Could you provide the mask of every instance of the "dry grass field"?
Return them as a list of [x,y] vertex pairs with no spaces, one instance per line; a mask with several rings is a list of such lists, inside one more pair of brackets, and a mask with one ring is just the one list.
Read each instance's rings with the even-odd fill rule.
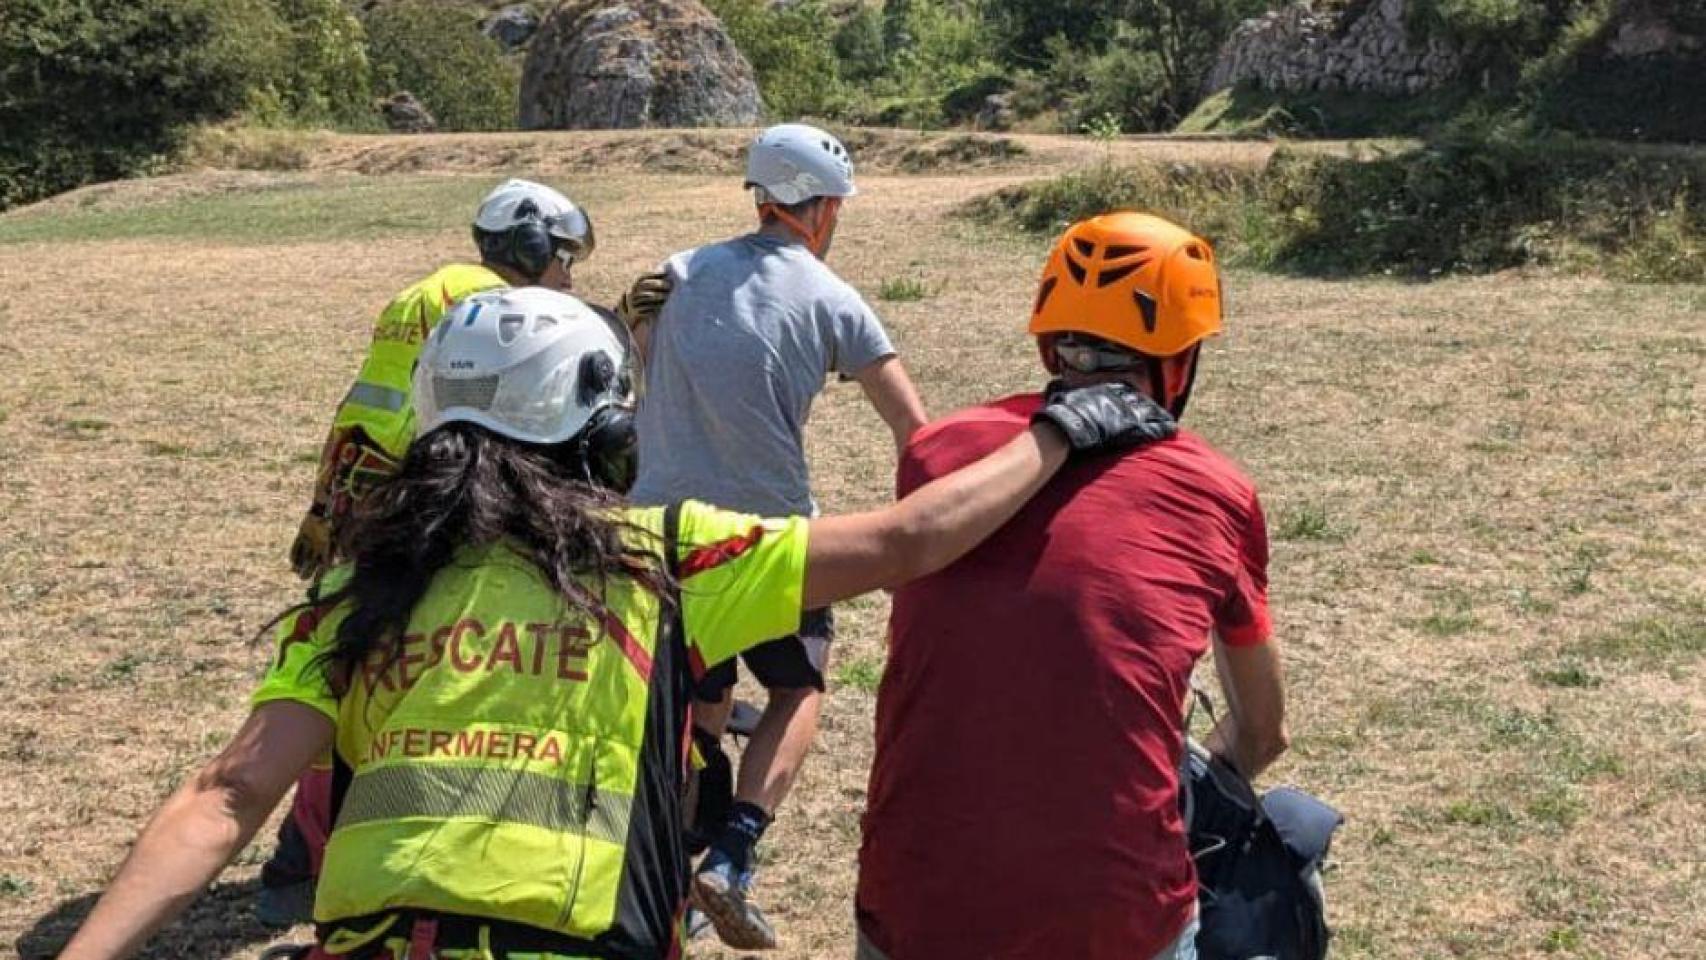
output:
[[[1245,463],[1264,491],[1273,535],[1273,603],[1289,670],[1294,748],[1271,776],[1318,792],[1347,813],[1328,883],[1338,958],[1697,958],[1706,954],[1706,325],[1706,287],[1632,287],[1545,275],[1333,283],[1236,272],[1227,278],[1231,331],[1210,347],[1188,424]],[[501,173],[537,173],[584,201],[596,217],[601,247],[580,278],[585,295],[609,303],[633,275],[671,251],[743,230],[751,213],[722,156],[648,173],[648,152],[565,135],[550,140],[445,138],[441,154],[414,156],[392,141],[321,143],[295,173],[207,172],[94,189],[0,218],[0,449],[0,956],[50,957],[89,907],[154,804],[236,727],[267,653],[249,642],[259,625],[300,594],[284,563],[330,412],[356,367],[371,317],[393,292],[434,266],[470,254],[465,218]],[[950,215],[960,201],[1026,176],[1096,158],[1099,147],[1066,140],[1036,143],[1017,159],[878,167],[848,212],[832,261],[885,316],[933,412],[1036,386],[1041,375],[1023,328],[1042,247],[973,228]],[[878,596],[845,607],[820,747],[767,844],[760,893],[783,931],[782,958],[850,957],[853,872],[887,602]],[[809,429],[820,501],[831,511],[871,505],[888,497],[894,452],[855,388],[830,386]],[[272,940],[246,913],[264,837],[148,956],[252,958]],[[1234,151],[1228,146],[1121,145],[1120,150]]]

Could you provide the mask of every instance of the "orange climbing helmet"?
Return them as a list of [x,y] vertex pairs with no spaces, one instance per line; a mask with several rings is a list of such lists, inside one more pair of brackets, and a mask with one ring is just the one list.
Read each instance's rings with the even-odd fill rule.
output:
[[1133,212],[1113,212],[1076,223],[1055,244],[1041,278],[1029,327],[1031,335],[1089,334],[1151,358],[1173,357],[1220,332],[1222,325],[1222,290],[1211,244],[1161,217]]

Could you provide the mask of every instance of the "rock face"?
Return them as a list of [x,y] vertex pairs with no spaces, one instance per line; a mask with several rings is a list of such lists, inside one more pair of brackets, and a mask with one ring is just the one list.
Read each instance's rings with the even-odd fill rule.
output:
[[401,133],[429,133],[436,130],[436,120],[422,103],[408,91],[401,91],[380,102],[380,110],[390,130]]
[[1629,59],[1658,55],[1678,55],[1700,50],[1704,39],[1686,33],[1670,20],[1657,12],[1638,4],[1627,12],[1608,45],[1608,53],[1615,58]]
[[977,129],[987,131],[1005,131],[1010,129],[1015,121],[1016,115],[1011,104],[1011,95],[1007,93],[989,94],[983,102],[976,117]]
[[549,13],[530,43],[521,81],[520,125],[525,129],[589,129],[755,125],[760,121],[762,105],[752,67],[731,41],[721,22],[696,0],[568,0]]
[[1406,28],[1405,0],[1374,0],[1347,23],[1332,15],[1315,12],[1309,3],[1297,3],[1241,24],[1223,46],[1203,85],[1204,95],[1239,84],[1280,91],[1343,90],[1394,95],[1413,94],[1440,86],[1456,78],[1463,68],[1462,54],[1442,38],[1413,39]]
[[539,19],[528,6],[520,5],[510,5],[500,9],[482,23],[482,32],[503,46],[506,51],[517,50],[527,43],[539,26]]

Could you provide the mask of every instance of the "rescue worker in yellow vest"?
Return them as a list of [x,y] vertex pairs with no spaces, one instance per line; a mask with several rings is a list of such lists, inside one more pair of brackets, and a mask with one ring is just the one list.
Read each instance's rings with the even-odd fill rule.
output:
[[296,775],[329,746],[351,773],[314,905],[320,939],[313,956],[363,960],[520,960],[679,957],[689,874],[680,825],[691,689],[705,669],[797,627],[801,612],[925,575],[948,564],[998,528],[1073,454],[1127,448],[1171,435],[1172,417],[1123,383],[1061,392],[1043,405],[1030,429],[985,458],[885,508],[854,515],[763,519],[692,502],[633,508],[619,494],[633,476],[630,358],[617,326],[566,294],[533,288],[477,294],[460,304],[428,340],[414,384],[422,436],[409,447],[397,475],[374,490],[354,519],[350,562],[329,572],[322,597],[287,613],[250,715],[226,748],[170,797],[141,834],[112,884],[61,956],[63,960],[127,957],[200,894],[262,824]]
[[[424,340],[453,305],[473,293],[498,287],[534,284],[566,291],[572,288],[572,267],[592,254],[596,237],[586,212],[557,190],[528,180],[512,179],[495,188],[480,204],[471,227],[481,263],[448,265],[399,293],[381,313],[373,330],[371,345],[355,380],[338,408],[323,450],[313,498],[291,550],[291,565],[302,578],[316,581],[339,554],[338,541],[356,502],[377,482],[394,472],[416,430],[409,381]],[[264,925],[282,927],[304,922],[312,905],[313,887],[333,815],[330,767],[317,767],[299,782],[291,814],[280,826],[275,853],[264,867],[254,913]]]
[[338,556],[338,534],[355,501],[372,485],[395,470],[416,430],[409,397],[410,379],[423,342],[450,308],[470,294],[500,286],[536,285],[564,291],[573,290],[572,267],[592,254],[596,240],[590,219],[582,209],[555,189],[527,180],[511,179],[493,190],[479,206],[471,229],[482,262],[446,266],[401,292],[383,309],[372,332],[372,343],[355,380],[337,410],[322,455],[313,500],[290,552],[293,569],[305,580],[319,576]]

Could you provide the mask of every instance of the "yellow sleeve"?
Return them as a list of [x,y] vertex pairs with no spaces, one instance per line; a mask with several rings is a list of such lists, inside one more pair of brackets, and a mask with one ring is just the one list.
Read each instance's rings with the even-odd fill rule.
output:
[[250,700],[252,707],[279,700],[288,700],[302,703],[322,712],[335,723],[338,717],[338,701],[318,661],[319,655],[329,648],[344,610],[321,607],[304,607],[288,615],[278,626],[276,650],[266,673]]
[[799,629],[808,532],[807,518],[767,519],[724,511],[689,500],[681,506],[678,537],[683,621],[687,642],[702,666],[714,665],[758,644],[795,632]]

